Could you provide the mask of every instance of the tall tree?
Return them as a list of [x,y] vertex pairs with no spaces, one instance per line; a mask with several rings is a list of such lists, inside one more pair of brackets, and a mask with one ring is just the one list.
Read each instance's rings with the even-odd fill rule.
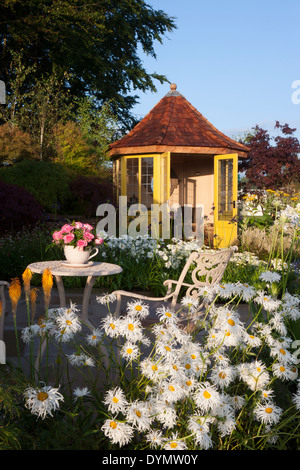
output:
[[137,100],[136,90],[147,91],[155,91],[155,80],[166,81],[166,76],[147,72],[138,54],[140,49],[145,53],[155,57],[155,41],[162,42],[165,33],[175,28],[174,20],[161,10],[155,10],[143,0],[96,0],[92,2],[84,0],[23,0],[2,0],[0,7],[0,79],[5,81],[8,95],[10,91],[10,83],[15,74],[13,56],[17,52],[22,53],[22,65],[29,71],[23,83],[23,93],[41,78],[55,73],[56,79],[62,79],[67,72],[68,79],[64,80],[64,87],[70,91],[70,95],[78,96],[94,95],[101,105],[108,100],[114,103],[116,113],[127,127],[131,127],[134,122],[134,116],[130,113]]
[[246,178],[245,187],[246,190],[253,189],[271,189],[275,190],[285,187],[295,181],[300,181],[300,159],[299,161],[300,145],[299,140],[293,135],[296,130],[292,128],[287,124],[281,125],[277,120],[274,128],[279,130],[282,134],[272,138],[268,132],[257,125],[253,128],[253,132],[249,132],[243,139],[243,143],[250,148],[246,158],[239,161],[239,170],[245,173]]

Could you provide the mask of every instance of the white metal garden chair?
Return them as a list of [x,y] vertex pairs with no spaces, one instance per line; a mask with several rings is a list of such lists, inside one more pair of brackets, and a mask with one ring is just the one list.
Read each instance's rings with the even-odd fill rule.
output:
[[6,311],[6,302],[5,291],[5,287],[9,288],[9,283],[5,281],[0,281],[0,298],[1,302],[0,311],[0,340],[3,340],[4,324],[5,315]]
[[[166,296],[158,298],[141,295],[121,290],[114,291],[113,293],[116,297],[116,306],[115,315],[119,317],[120,313],[122,300],[125,297],[129,297],[132,299],[138,299],[142,301],[155,302],[161,305],[164,303],[169,304],[174,310],[177,304],[178,298],[182,288],[186,288],[185,296],[195,299],[199,298],[199,288],[205,286],[209,286],[220,283],[231,257],[238,247],[233,247],[213,252],[192,252],[188,258],[178,280],[167,280],[163,283],[167,288]],[[191,275],[192,283],[185,282],[187,275],[191,270]],[[198,316],[200,310],[203,305],[197,307]],[[181,317],[183,321],[187,319],[182,313]]]

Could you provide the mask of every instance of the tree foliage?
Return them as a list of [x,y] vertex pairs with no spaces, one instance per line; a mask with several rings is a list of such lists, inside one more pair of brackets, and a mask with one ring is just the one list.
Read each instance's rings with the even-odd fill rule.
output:
[[129,128],[134,119],[130,111],[138,99],[134,90],[155,91],[155,80],[166,81],[166,76],[155,73],[147,73],[139,56],[139,50],[155,57],[155,41],[161,42],[165,33],[175,28],[174,19],[168,16],[161,10],[155,10],[142,0],[98,0],[91,2],[80,0],[2,0],[0,7],[0,78],[6,82],[8,95],[11,91],[11,84],[16,74],[14,58],[16,53],[21,55],[25,75],[22,85],[22,93],[26,94],[34,83],[54,75],[59,80],[63,80],[64,89],[69,91],[71,96],[83,97],[89,94],[95,96],[100,105],[109,100],[114,104],[114,111]]
[[0,164],[11,164],[25,159],[32,158],[37,158],[38,154],[38,149],[34,142],[29,134],[23,131],[19,128],[10,124],[11,123],[7,123],[0,126]]
[[277,120],[274,128],[279,130],[282,133],[272,138],[268,132],[257,125],[253,128],[253,132],[248,133],[243,139],[243,143],[250,148],[246,158],[239,161],[239,170],[245,172],[246,180],[244,184],[246,190],[253,189],[271,189],[276,190],[287,186],[295,181],[300,181],[300,162],[299,158],[300,148],[300,144],[297,138],[293,135],[296,130],[292,128],[287,124],[281,125]]

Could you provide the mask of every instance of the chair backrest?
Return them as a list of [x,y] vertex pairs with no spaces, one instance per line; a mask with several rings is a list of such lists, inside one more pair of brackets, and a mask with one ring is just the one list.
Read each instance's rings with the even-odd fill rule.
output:
[[4,320],[6,308],[6,304],[5,291],[4,292],[5,287],[9,288],[9,283],[5,281],[0,281],[0,299],[1,303],[0,308],[0,340],[3,340]]
[[[214,252],[192,252],[189,257],[179,277],[176,288],[174,292],[176,299],[180,291],[183,286],[188,287],[185,295],[192,297],[198,297],[198,288],[204,286],[216,284],[220,282],[232,255],[237,250],[236,246],[231,248]],[[195,265],[191,273],[192,284],[184,282],[190,269],[194,265]]]

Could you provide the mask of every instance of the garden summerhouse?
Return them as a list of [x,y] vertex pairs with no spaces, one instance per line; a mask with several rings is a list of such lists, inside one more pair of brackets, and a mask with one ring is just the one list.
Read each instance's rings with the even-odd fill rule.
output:
[[118,200],[118,196],[126,196],[128,205],[135,203],[141,203],[151,211],[151,205],[168,202],[170,206],[174,205],[198,207],[203,206],[206,231],[212,234],[218,247],[225,247],[233,242],[237,235],[237,224],[235,223],[237,212],[238,157],[246,157],[247,147],[231,139],[219,131],[178,92],[175,84],[170,84],[170,90],[146,116],[127,134],[109,146],[109,155],[114,163],[114,177]]

